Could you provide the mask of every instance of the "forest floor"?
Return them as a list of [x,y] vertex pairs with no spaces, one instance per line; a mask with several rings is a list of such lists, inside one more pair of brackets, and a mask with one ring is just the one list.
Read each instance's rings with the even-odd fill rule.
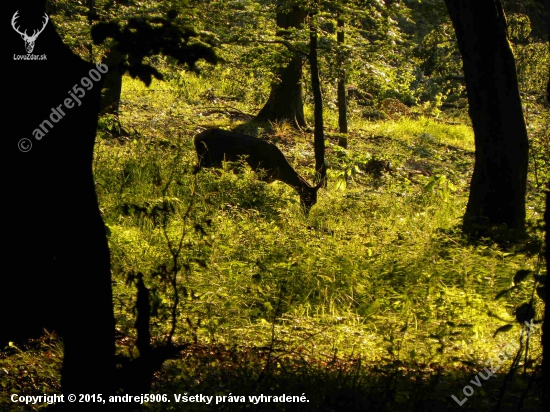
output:
[[[228,165],[226,170],[192,171],[197,161],[191,138],[207,127],[242,128],[277,145],[306,180],[314,182],[313,132],[296,130],[286,124],[247,124],[255,108],[188,81],[185,86],[155,82],[149,90],[130,78],[125,78],[120,123],[105,115],[100,121],[94,166],[97,191],[110,241],[119,354],[135,356],[135,276],[141,272],[152,297],[151,333],[154,345],[168,341],[190,344],[176,359],[168,360],[154,378],[153,393],[167,394],[172,403],[148,403],[144,411],[258,410],[300,410],[323,411],[352,410],[540,410],[540,325],[542,302],[536,292],[544,272],[542,183],[532,160],[527,204],[528,234],[521,238],[471,238],[460,232],[474,160],[474,136],[464,111],[422,113],[395,107],[382,111],[384,120],[365,119],[366,108],[351,104],[348,149],[338,147],[337,112],[326,108],[328,185],[307,217],[301,212],[298,194],[284,183],[265,184],[244,165]],[[51,335],[26,347],[13,346],[0,356],[0,393],[57,393],[62,345]],[[213,396],[211,403],[175,401],[174,394]],[[300,396],[294,402],[249,398],[259,396]],[[530,124],[533,139],[545,133],[535,117]],[[523,320],[536,319],[528,340]],[[306,118],[313,125],[311,105],[306,105]],[[535,313],[524,310],[532,300]]]

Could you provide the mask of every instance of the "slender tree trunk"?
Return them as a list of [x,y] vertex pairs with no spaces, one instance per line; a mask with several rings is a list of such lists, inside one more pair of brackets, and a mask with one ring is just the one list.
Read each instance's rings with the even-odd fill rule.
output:
[[490,226],[501,225],[520,231],[524,231],[525,221],[525,204],[528,158],[528,140],[519,93],[515,62],[507,37],[506,20],[499,0],[445,0],[457,37],[459,48],[462,55],[469,105],[469,110],[475,135],[476,155],[469,199],[463,223],[465,231],[474,231],[479,223]]
[[[304,61],[302,55],[295,54],[291,59],[287,66],[279,72],[280,82],[273,84],[268,100],[264,106],[258,114],[256,118],[263,121],[290,121],[296,126],[303,127],[307,126],[304,115],[303,109],[302,86],[301,82],[302,78],[302,68]],[[277,12],[277,26],[282,29],[295,28],[299,28],[304,23],[307,13],[298,7],[294,7],[289,13]]]
[[[111,114],[118,116],[119,112],[122,86],[122,82],[123,74],[120,66],[123,61],[123,55],[118,51],[116,43],[107,53],[104,63],[109,67],[109,71],[105,76],[100,106],[100,114]],[[130,6],[130,0],[116,0],[115,2],[117,5],[126,7]],[[117,118],[118,130],[113,131],[116,133],[120,133],[120,125]],[[96,0],[88,0],[94,2]]]
[[[550,408],[550,388],[548,388],[548,382],[550,382],[550,328],[549,324],[550,320],[550,306],[548,302],[549,290],[548,282],[544,285],[545,297],[545,309],[544,313],[542,342],[543,358],[542,364],[543,376],[543,381],[547,382],[547,386],[545,390],[543,390],[543,410]],[[545,234],[546,252],[545,256],[547,269],[547,277],[550,272],[550,182],[547,183],[547,184],[545,218]],[[547,87],[547,100],[550,104],[550,72]],[[550,16],[550,0],[546,0],[546,5],[547,15]],[[550,29],[549,31],[549,47],[550,45]]]
[[[88,23],[91,31],[91,29],[93,24],[95,13],[95,0],[87,0],[88,6]],[[92,42],[91,40],[88,44],[89,57],[90,59],[89,61],[93,63],[94,59],[93,58],[93,49]]]
[[[550,320],[550,306],[548,302],[549,292],[548,282],[544,285],[545,305],[542,329],[542,344],[543,356],[542,365],[543,381],[547,382],[547,386],[543,392],[543,410],[547,410],[550,406],[550,388],[548,388],[548,382],[550,382],[550,328],[549,324]],[[546,260],[547,276],[550,272],[550,192],[550,188],[547,188],[546,197],[545,222],[545,235],[546,251],[545,256]],[[549,91],[548,100],[550,103],[550,80],[548,86]]]
[[[346,74],[343,50],[344,40],[344,20],[340,17],[337,21],[337,23],[339,30],[337,33],[337,40],[339,48],[339,62],[340,66],[337,93],[339,116],[339,132],[342,134],[348,134],[347,113],[346,86]],[[339,146],[347,148],[347,137],[341,136],[339,139]]]
[[316,165],[316,182],[324,180],[326,186],[326,166],[324,157],[325,153],[324,130],[323,113],[322,94],[320,84],[317,51],[317,30],[313,14],[310,18],[310,51],[309,56],[312,88],[314,99],[314,121],[315,125],[314,132],[314,146]]
[[100,113],[104,114],[108,113],[111,114],[118,115],[122,88],[122,71],[119,66],[122,62],[122,56],[115,46],[108,51],[104,63],[110,68],[105,77],[104,85],[100,108]]

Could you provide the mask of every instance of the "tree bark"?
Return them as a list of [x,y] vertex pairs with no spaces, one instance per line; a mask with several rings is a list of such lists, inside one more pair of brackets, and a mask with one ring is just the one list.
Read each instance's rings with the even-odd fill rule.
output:
[[108,51],[104,62],[109,68],[109,72],[106,74],[103,86],[103,93],[101,98],[100,113],[105,114],[111,114],[118,115],[119,113],[120,102],[122,87],[122,70],[119,68],[123,60],[121,53],[117,50],[115,46]]
[[[548,386],[548,382],[550,382],[550,328],[549,324],[550,320],[550,306],[548,302],[549,291],[548,280],[543,287],[545,296],[544,303],[545,306],[542,329],[542,347],[543,353],[542,366],[543,382],[547,382],[546,387],[543,391],[543,410],[547,410],[550,405],[550,389]],[[546,248],[545,253],[547,276],[550,274],[550,194],[550,186],[546,193],[545,225],[545,240]],[[550,103],[550,91],[547,98]],[[548,84],[550,89],[550,80]]]
[[317,30],[313,15],[311,16],[310,27],[310,51],[309,56],[312,88],[314,99],[314,146],[316,165],[316,182],[324,181],[325,187],[327,183],[326,178],[325,150],[324,133],[323,110],[322,96],[319,73],[317,50]]
[[[107,53],[104,63],[109,66],[109,70],[105,77],[103,84],[103,91],[100,106],[100,114],[111,114],[118,116],[119,112],[122,86],[123,72],[121,66],[124,58],[117,48],[116,43]],[[118,0],[114,2],[127,7],[131,4],[128,0]],[[120,133],[120,124],[118,124],[118,130],[114,130],[115,133]]]
[[[302,127],[307,126],[304,115],[303,107],[302,88],[301,82],[302,78],[302,67],[305,59],[299,54],[294,54],[287,66],[279,72],[280,82],[272,85],[270,95],[267,102],[257,115],[256,119],[263,121],[291,121],[295,126]],[[277,26],[282,29],[295,28],[300,28],[304,22],[307,15],[305,11],[295,6],[290,12],[285,12],[279,11],[277,14]]]
[[[544,293],[545,297],[544,301],[545,307],[544,313],[542,341],[543,359],[542,363],[543,381],[547,382],[547,386],[543,392],[543,407],[546,411],[550,406],[550,388],[548,388],[548,382],[550,382],[550,312],[550,306],[548,302],[549,291],[548,280],[544,286]],[[550,188],[550,182],[547,183],[545,218],[545,254],[547,273],[547,278],[550,273]],[[548,103],[550,103],[550,73],[547,85],[546,96]],[[550,0],[546,0],[546,8],[548,16],[550,16]],[[550,47],[550,29],[548,38]]]
[[468,232],[474,232],[480,226],[496,226],[505,225],[509,228],[523,231],[525,226],[525,204],[528,158],[528,140],[519,91],[514,57],[508,42],[506,20],[499,0],[445,0],[456,34],[460,51],[462,56],[469,104],[469,111],[475,135],[475,164],[471,185],[469,199],[463,223],[464,229]]
[[[344,58],[342,50],[344,43],[344,20],[340,17],[337,21],[337,23],[339,30],[337,33],[337,40],[339,47],[339,52],[340,56],[339,61],[340,66],[337,90],[337,94],[339,115],[339,132],[342,134],[348,134],[347,113],[346,84],[346,71],[344,67]],[[339,137],[339,146],[347,149],[347,137]]]
[[[63,340],[62,393],[112,393],[114,389],[115,347],[109,249],[95,191],[92,164],[101,86],[101,80],[93,80],[90,91],[82,87],[81,79],[97,77],[100,73],[89,75],[96,67],[74,55],[57,34],[50,21],[36,40],[33,54],[48,58],[34,61],[15,59],[14,55],[26,55],[21,36],[8,26],[4,67],[6,79],[17,85],[18,91],[10,96],[10,104],[6,106],[5,118],[17,127],[2,142],[2,175],[7,177],[4,188],[7,200],[3,205],[5,242],[3,252],[11,264],[11,269],[2,274],[0,294],[0,348],[8,341],[22,342],[28,338],[40,336],[44,328],[56,331]],[[9,0],[4,6],[10,17],[18,10],[30,32],[44,23],[45,2]],[[79,410],[102,410],[102,406],[79,404]]]
[[[87,0],[88,8],[88,23],[91,31],[91,29],[95,16],[95,0]],[[94,58],[93,57],[93,48],[91,40],[88,45],[88,49],[90,62],[93,62]]]

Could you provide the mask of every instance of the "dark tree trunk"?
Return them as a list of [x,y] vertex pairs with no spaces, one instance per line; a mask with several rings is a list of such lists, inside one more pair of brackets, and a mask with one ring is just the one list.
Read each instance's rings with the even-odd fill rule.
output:
[[456,34],[460,51],[462,55],[469,105],[469,110],[475,135],[476,155],[469,199],[464,219],[464,230],[473,231],[478,223],[490,226],[503,225],[523,232],[525,224],[525,204],[528,158],[528,140],[519,93],[515,62],[507,37],[506,20],[499,0],[445,0]]
[[[88,23],[90,27],[90,31],[93,24],[93,22],[95,18],[95,0],[87,0],[88,8]],[[93,62],[93,51],[92,42],[90,41],[88,45],[88,47],[90,62]]]
[[[548,382],[550,382],[550,328],[549,324],[550,314],[550,306],[548,302],[549,291],[548,280],[544,286],[545,304],[542,341],[543,357],[542,367],[543,373],[543,381],[547,382],[547,386],[543,392],[543,410],[550,408],[550,388],[548,388]],[[550,182],[547,183],[545,219],[545,241],[546,251],[545,255],[547,271],[547,280],[550,273],[550,188]],[[547,85],[547,100],[550,104],[550,73]],[[549,17],[550,15],[550,0],[546,0],[546,9]],[[549,34],[549,47],[550,45],[550,32]]]
[[[301,83],[302,77],[302,68],[304,61],[303,55],[295,54],[291,59],[287,66],[279,72],[280,82],[273,84],[268,100],[257,116],[257,119],[264,121],[291,121],[295,126],[306,127],[306,124],[303,110],[302,87]],[[286,13],[282,12],[277,12],[277,26],[282,29],[295,28],[299,28],[304,23],[307,13],[298,7],[294,7],[291,11]]]
[[[109,50],[107,52],[104,62],[109,68],[109,70],[105,77],[103,84],[103,91],[100,106],[100,114],[111,114],[118,116],[119,112],[122,86],[123,72],[121,66],[123,62],[123,55],[117,50],[117,44]],[[131,3],[127,0],[118,0],[114,3],[118,3],[119,5],[128,7]],[[120,134],[120,124],[118,124],[118,130],[112,130],[116,134]]]
[[[549,291],[548,280],[544,286],[544,301],[545,307],[542,329],[542,343],[543,357],[542,364],[543,382],[547,382],[546,387],[543,391],[543,410],[547,410],[550,406],[550,389],[548,386],[548,382],[550,382],[550,328],[549,324],[550,314],[550,306],[548,302]],[[550,273],[550,190],[550,186],[546,193],[545,226],[545,238],[546,248],[545,253],[547,273],[547,280]],[[550,104],[550,80],[548,84],[549,88],[548,100]]]
[[[342,134],[348,134],[347,113],[346,86],[346,71],[344,67],[344,58],[342,50],[344,43],[344,20],[340,18],[337,22],[339,30],[337,34],[337,40],[339,47],[339,52],[340,56],[339,61],[340,66],[337,93],[339,116],[339,132]],[[347,137],[341,136],[339,139],[339,145],[342,147],[347,148]]]
[[108,74],[106,74],[103,86],[104,87],[100,106],[100,113],[105,114],[111,114],[118,115],[122,88],[122,71],[120,68],[122,61],[122,54],[114,47],[108,51],[104,62],[109,68]]
[[[55,31],[53,23],[49,22],[37,38],[33,54],[47,58],[33,61],[16,59],[12,56],[27,55],[22,38],[8,24],[5,35],[4,79],[17,86],[17,92],[10,95],[10,104],[5,107],[5,117],[15,127],[2,141],[2,175],[7,176],[4,189],[7,201],[3,202],[4,230],[3,253],[11,267],[2,274],[0,294],[0,349],[9,341],[20,342],[40,335],[44,327],[58,332],[64,343],[64,357],[62,369],[62,393],[101,393],[106,395],[113,391],[114,385],[112,378],[115,371],[115,343],[109,253],[105,231],[96,196],[92,171],[92,163],[100,96],[101,80],[91,80],[93,87],[88,91],[80,85],[83,78],[104,77],[99,73],[89,74],[97,66],[85,62],[71,52]],[[31,32],[44,22],[44,2],[11,0],[3,5],[10,17],[19,10],[21,28]],[[98,404],[79,404],[79,410],[98,410]]]
[[324,138],[323,105],[321,88],[319,76],[317,49],[317,30],[313,16],[311,16],[310,29],[310,51],[309,56],[312,88],[314,99],[314,121],[315,125],[314,132],[314,146],[316,165],[316,182],[323,180],[326,187],[325,145]]

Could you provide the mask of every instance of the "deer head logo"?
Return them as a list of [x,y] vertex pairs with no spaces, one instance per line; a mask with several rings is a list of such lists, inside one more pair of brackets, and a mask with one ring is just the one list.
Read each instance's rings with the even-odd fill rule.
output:
[[43,31],[49,20],[49,18],[45,12],[44,14],[45,20],[41,29],[39,30],[34,30],[32,36],[28,36],[26,32],[21,32],[17,26],[16,28],[16,21],[18,17],[18,11],[16,11],[13,16],[11,21],[13,29],[19,34],[20,34],[25,43],[25,47],[28,54],[32,53],[35,45],[35,42],[40,33]]

